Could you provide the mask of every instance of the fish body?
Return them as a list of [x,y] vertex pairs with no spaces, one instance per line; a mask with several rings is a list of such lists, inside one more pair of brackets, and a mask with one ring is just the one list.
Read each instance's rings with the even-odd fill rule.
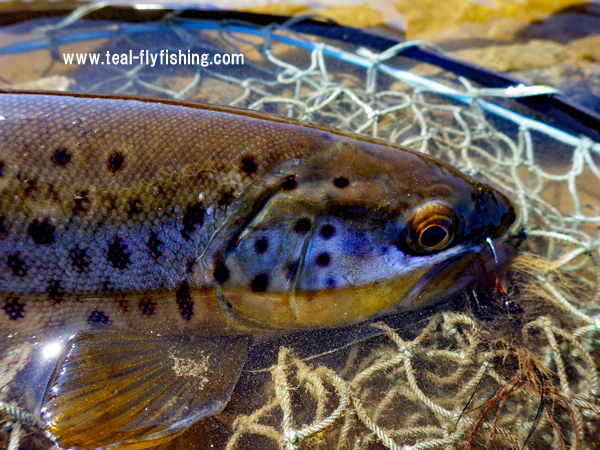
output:
[[[0,349],[30,344],[34,339],[60,343],[66,350],[31,372],[40,394],[31,396],[26,407],[42,411],[41,416],[60,446],[82,448],[121,446],[145,448],[178,433],[197,418],[221,410],[239,373],[250,336],[307,328],[346,326],[387,311],[420,307],[460,287],[458,279],[481,259],[486,237],[501,239],[515,220],[515,209],[504,195],[437,160],[391,144],[285,118],[240,109],[164,101],[42,93],[3,93],[0,101]],[[127,425],[122,413],[110,413],[112,423],[90,431],[89,423],[137,399],[136,388],[178,373],[182,387],[192,372],[197,391],[180,395],[179,410],[165,408],[161,398],[172,395],[172,388],[154,396],[155,414],[132,414],[138,426]],[[113,386],[91,393],[89,387],[98,385],[107,366],[125,389],[110,402],[102,401]],[[138,376],[123,382],[133,359]],[[190,341],[205,349],[203,354],[189,353]],[[43,359],[42,350],[32,348],[33,361]]]

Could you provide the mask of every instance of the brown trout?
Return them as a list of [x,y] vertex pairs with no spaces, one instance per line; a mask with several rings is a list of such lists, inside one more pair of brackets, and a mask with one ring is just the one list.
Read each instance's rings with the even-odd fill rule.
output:
[[[425,306],[459,289],[475,267],[491,259],[485,239],[502,239],[515,219],[515,209],[504,195],[435,159],[395,145],[315,125],[245,110],[171,101],[44,93],[2,92],[0,100],[0,359],[13,376],[0,390],[0,401],[11,401],[41,418],[53,439],[64,448],[145,448],[169,439],[203,416],[219,412],[226,404],[253,336],[320,327],[337,327],[358,323],[377,314]],[[10,359],[16,350],[29,362],[19,366]]]

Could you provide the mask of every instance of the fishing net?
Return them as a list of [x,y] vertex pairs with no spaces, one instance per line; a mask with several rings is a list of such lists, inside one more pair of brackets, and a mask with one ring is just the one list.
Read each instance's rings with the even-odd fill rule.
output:
[[[600,359],[600,197],[599,143],[548,120],[515,99],[554,92],[545,86],[490,89],[435,66],[402,56],[406,47],[428,44],[405,42],[383,52],[292,31],[291,24],[259,26],[232,20],[216,21],[193,19],[173,13],[156,22],[138,24],[87,20],[85,16],[99,6],[78,9],[67,18],[19,24],[10,28],[11,34],[0,35],[0,79],[6,87],[146,95],[234,105],[281,114],[395,142],[449,162],[464,171],[509,192],[521,210],[522,241],[511,267],[496,275],[501,287],[492,282],[473,289],[444,307],[391,322],[373,322],[377,337],[301,357],[293,345],[277,346],[274,364],[266,368],[247,368],[225,412],[202,421],[163,448],[286,449],[377,449],[540,448],[594,448],[600,434],[600,386],[597,363]],[[144,50],[157,54],[162,50],[177,53],[243,54],[244,65],[64,64],[64,53],[129,53]],[[0,396],[0,444],[12,450],[47,446],[33,418]],[[18,370],[20,358],[0,362],[0,378],[10,378]]]

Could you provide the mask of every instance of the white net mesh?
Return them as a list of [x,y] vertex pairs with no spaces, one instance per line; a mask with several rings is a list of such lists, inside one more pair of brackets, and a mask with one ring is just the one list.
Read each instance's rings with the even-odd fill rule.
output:
[[[597,363],[600,359],[600,234],[600,172],[598,168],[599,143],[573,135],[539,119],[510,98],[552,91],[542,87],[507,90],[486,89],[434,66],[397,56],[407,43],[380,54],[338,42],[310,39],[279,26],[257,27],[232,21],[216,22],[179,18],[176,13],[157,23],[136,24],[84,22],[85,8],[59,23],[19,25],[20,41],[0,48],[0,78],[9,87],[67,87],[71,90],[150,95],[230,104],[287,115],[385,139],[436,156],[511,193],[520,210],[526,236],[511,268],[500,278],[508,293],[507,298],[475,290],[465,294],[460,311],[447,310],[421,318],[411,325],[394,329],[383,323],[376,324],[382,335],[311,360],[301,360],[290,347],[279,347],[277,363],[268,370],[247,371],[224,414],[205,420],[165,448],[187,448],[265,449],[330,448],[349,449],[522,448],[595,448],[600,430],[600,389]],[[245,66],[69,66],[62,63],[62,54],[129,50],[215,52],[243,53]],[[23,438],[23,431],[35,428],[28,416],[10,408],[10,399],[3,399],[1,442],[12,450],[39,443],[33,437]],[[1,361],[0,376],[10,377],[14,362]]]

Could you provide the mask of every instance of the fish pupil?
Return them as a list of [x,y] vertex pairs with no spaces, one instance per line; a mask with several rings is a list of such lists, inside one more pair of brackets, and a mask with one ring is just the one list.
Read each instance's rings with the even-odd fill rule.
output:
[[448,234],[447,230],[437,225],[433,225],[426,228],[421,234],[419,238],[421,245],[425,248],[433,248],[439,245],[444,242]]

